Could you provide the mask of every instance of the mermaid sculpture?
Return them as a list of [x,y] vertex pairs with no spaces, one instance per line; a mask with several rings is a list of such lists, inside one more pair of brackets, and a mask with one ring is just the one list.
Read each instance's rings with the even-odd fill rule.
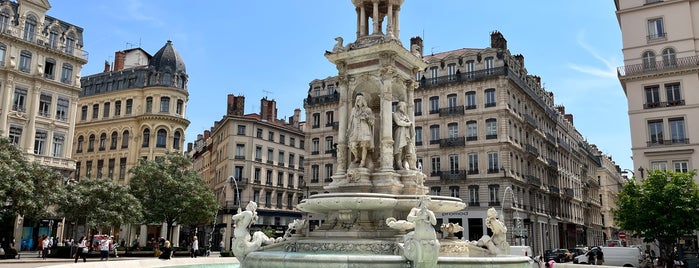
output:
[[238,213],[232,217],[235,226],[234,233],[235,241],[234,239],[232,250],[235,255],[241,263],[243,263],[246,255],[251,252],[258,250],[263,245],[278,242],[276,239],[270,238],[261,231],[257,231],[251,237],[249,229],[252,224],[255,223],[258,218],[256,210],[257,206],[256,202],[250,201],[246,207],[246,210]]

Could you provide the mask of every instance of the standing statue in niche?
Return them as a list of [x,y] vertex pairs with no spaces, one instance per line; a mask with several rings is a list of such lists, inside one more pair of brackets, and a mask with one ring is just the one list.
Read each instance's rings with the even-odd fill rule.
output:
[[397,105],[396,110],[393,114],[393,121],[395,125],[394,132],[394,153],[395,169],[409,169],[408,159],[410,154],[409,150],[414,134],[413,124],[407,114],[406,109],[407,104],[401,100]]
[[353,158],[353,162],[359,163],[359,167],[365,167],[368,151],[373,150],[374,146],[373,137],[373,129],[375,121],[375,118],[372,111],[368,106],[366,101],[363,95],[357,95],[354,106],[351,113],[348,125],[348,133],[350,144],[350,148]]
[[270,238],[260,231],[255,232],[251,237],[249,227],[256,222],[258,218],[256,210],[258,205],[251,200],[246,207],[245,211],[239,211],[236,215],[232,216],[234,223],[234,240],[232,250],[240,262],[243,263],[245,256],[249,253],[257,250],[264,244],[270,244],[280,241]]

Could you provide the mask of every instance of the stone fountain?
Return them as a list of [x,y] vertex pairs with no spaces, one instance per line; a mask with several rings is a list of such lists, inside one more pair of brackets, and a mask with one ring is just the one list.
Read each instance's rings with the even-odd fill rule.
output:
[[[338,68],[339,126],[337,150],[337,167],[330,184],[324,188],[329,193],[313,195],[302,201],[296,208],[305,212],[324,215],[325,221],[312,232],[303,232],[305,221],[297,221],[289,226],[297,231],[276,239],[270,239],[260,232],[250,235],[247,227],[256,220],[255,205],[251,203],[247,210],[234,216],[236,241],[232,249],[245,268],[266,267],[479,267],[485,265],[496,267],[529,267],[529,258],[496,256],[503,245],[506,229],[496,232],[493,226],[494,236],[471,242],[442,241],[443,248],[434,230],[435,212],[452,212],[464,209],[466,205],[458,198],[439,196],[427,196],[428,190],[423,184],[425,176],[416,165],[413,100],[414,92],[418,85],[415,79],[417,72],[425,68],[420,46],[413,46],[410,51],[404,48],[399,39],[399,13],[403,0],[352,0],[357,14],[357,40],[345,45],[341,37],[336,38],[337,44],[324,55]],[[504,227],[494,216],[485,222]],[[469,257],[469,252],[473,252],[480,257]]]

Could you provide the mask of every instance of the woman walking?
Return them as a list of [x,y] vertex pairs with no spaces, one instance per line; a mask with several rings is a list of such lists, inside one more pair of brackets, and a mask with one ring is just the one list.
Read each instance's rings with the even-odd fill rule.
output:
[[77,263],[78,259],[81,258],[83,259],[83,262],[86,262],[86,257],[88,250],[88,248],[86,246],[86,241],[87,243],[85,236],[82,236],[77,243],[77,249],[75,255],[75,263]]

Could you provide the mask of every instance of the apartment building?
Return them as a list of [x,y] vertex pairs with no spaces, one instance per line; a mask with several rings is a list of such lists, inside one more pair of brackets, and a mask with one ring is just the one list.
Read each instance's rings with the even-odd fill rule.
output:
[[[188,77],[184,62],[170,40],[153,55],[140,48],[116,51],[113,66],[106,61],[103,72],[82,77],[80,81],[82,89],[79,97],[75,133],[72,143],[72,154],[76,162],[75,171],[72,176],[74,180],[89,178],[107,179],[123,184],[128,184],[130,175],[127,171],[135,166],[140,158],[151,160],[170,152],[183,152],[184,134],[190,121],[186,119],[186,106],[188,99]],[[131,241],[139,234],[140,244],[145,244],[148,238],[159,238],[166,231],[163,226],[140,226],[122,227],[124,233],[115,232],[127,241]],[[175,230],[173,234],[178,234],[179,230]]]
[[[57,170],[67,178],[77,164],[71,157],[72,149],[71,141],[74,135],[75,115],[80,87],[78,79],[83,65],[87,63],[88,53],[82,49],[83,43],[83,28],[47,15],[51,6],[47,1],[25,0],[12,1],[0,0],[0,87],[0,134],[10,138],[23,152],[27,159]],[[45,227],[57,230],[60,220],[41,222],[30,220],[23,221],[22,217],[17,217],[13,227],[8,225],[0,235],[7,237],[22,237],[22,226],[28,227],[30,238],[33,233],[32,228]]]
[[[699,132],[690,130],[694,124],[699,124],[699,93],[694,89],[699,87],[699,49],[695,40],[698,36],[695,28],[699,26],[695,19],[699,17],[699,3],[688,0],[631,0],[623,1],[615,0],[617,18],[622,35],[624,66],[618,67],[618,77],[627,98],[630,124],[634,168],[633,175],[638,179],[643,179],[649,170],[671,170],[679,172],[685,172],[697,169],[699,165]],[[693,245],[693,253],[697,253],[697,235],[684,238],[687,245]]]
[[[577,245],[598,245],[603,243],[601,184],[595,176],[600,168],[609,168],[609,176],[620,176],[619,167],[612,165],[603,167],[602,158],[612,160],[587,142],[573,125],[573,115],[565,113],[564,106],[555,106],[553,93],[545,90],[541,85],[540,78],[526,72],[523,55],[511,55],[506,40],[500,32],[492,32],[491,46],[486,48],[467,48],[422,56],[428,67],[415,74],[420,86],[414,92],[415,140],[417,151],[417,165],[427,176],[425,183],[432,195],[459,197],[469,205],[465,210],[451,213],[437,213],[438,224],[450,222],[458,223],[466,229],[460,237],[475,241],[488,231],[483,222],[489,207],[504,208],[504,217],[508,227],[508,242],[512,245],[529,245],[538,253],[550,248],[571,248]],[[308,125],[305,132],[308,144],[305,162],[310,195],[329,192],[325,187],[331,182],[337,163],[335,155],[338,129],[336,114],[339,106],[338,77],[311,80],[307,98],[303,101]],[[411,46],[422,52],[422,40],[418,37],[411,39]],[[315,215],[309,215],[312,226],[323,219],[314,219]]]
[[293,116],[289,117],[289,121],[277,119],[276,101],[263,98],[260,103],[261,113],[244,114],[245,96],[228,95],[226,113],[221,120],[216,121],[210,130],[204,131],[193,144],[188,145],[188,154],[193,157],[194,167],[211,186],[221,207],[217,217],[212,244],[218,246],[220,241],[224,241],[224,249],[230,249],[233,228],[231,218],[240,209],[244,209],[250,200],[258,204],[257,211],[259,218],[252,228],[256,229],[269,228],[274,229],[278,236],[282,235],[288,224],[303,215],[294,207],[304,196],[304,168],[305,142],[303,130],[304,123],[299,121],[301,109],[296,109]]

